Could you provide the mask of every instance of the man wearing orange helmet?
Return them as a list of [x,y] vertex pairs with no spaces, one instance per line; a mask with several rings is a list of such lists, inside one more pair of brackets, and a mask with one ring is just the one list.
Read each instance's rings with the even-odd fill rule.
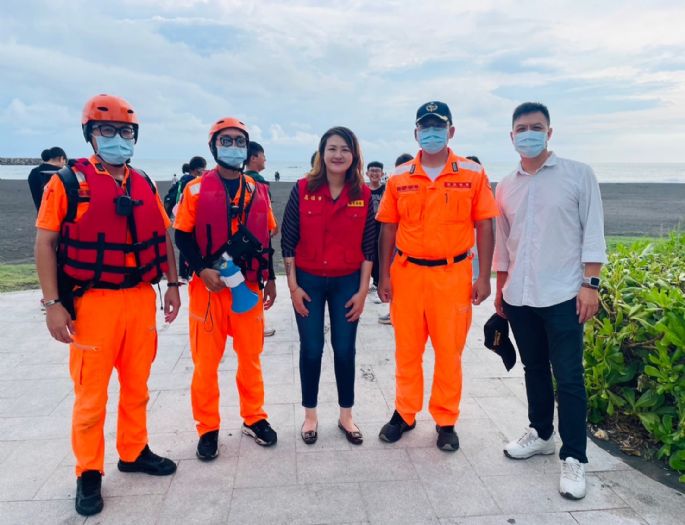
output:
[[[191,388],[191,401],[199,438],[196,454],[200,460],[207,461],[218,457],[218,434],[220,429],[218,370],[225,348],[227,336],[231,335],[238,362],[236,379],[240,400],[240,414],[244,421],[242,432],[251,437],[260,445],[269,446],[277,443],[277,434],[270,426],[263,408],[264,391],[260,360],[264,339],[264,310],[271,308],[276,296],[270,234],[276,227],[267,187],[243,173],[249,139],[247,125],[235,118],[223,118],[214,123],[209,132],[209,148],[218,166],[187,185],[181,199],[174,223],[176,243],[195,273],[189,285],[190,305],[190,339],[194,370]],[[228,277],[218,271],[219,263],[227,257],[241,269]],[[238,289],[244,278],[255,306],[243,307]]]
[[82,122],[84,136],[94,149],[95,155],[73,161],[54,176],[46,186],[36,224],[35,258],[42,291],[48,329],[54,338],[70,345],[70,372],[74,385],[75,399],[72,420],[72,445],[76,460],[77,489],[75,507],[81,515],[91,515],[102,511],[101,481],[104,470],[104,428],[108,385],[113,368],[117,368],[120,387],[117,428],[118,469],[123,472],[142,472],[153,475],[169,475],[176,471],[175,462],[155,454],[149,449],[146,422],[148,394],[147,382],[157,349],[155,284],[166,274],[168,285],[164,298],[165,321],[173,322],[180,306],[173,246],[167,230],[170,225],[154,185],[145,174],[128,166],[138,135],[138,122],[135,112],[124,99],[108,95],[97,95],[84,106]]

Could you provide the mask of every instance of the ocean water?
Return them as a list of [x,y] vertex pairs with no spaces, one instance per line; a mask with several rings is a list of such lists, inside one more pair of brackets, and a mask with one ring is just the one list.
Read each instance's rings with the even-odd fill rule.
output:
[[[685,183],[685,163],[594,163],[592,166],[600,183]],[[160,181],[171,179],[174,174],[180,177],[181,173],[180,169],[185,160],[136,159],[133,165],[145,170],[153,179]],[[269,161],[266,168],[262,174],[268,180],[274,180],[274,172],[279,171],[282,181],[296,181],[304,175],[309,168],[308,158],[306,162],[287,162]],[[32,168],[31,166],[10,166],[0,165],[0,179],[7,179],[18,180],[25,179]],[[486,164],[486,169],[491,180],[495,182],[499,181],[516,167],[511,163],[496,163]],[[391,168],[386,166],[386,171],[390,174]]]

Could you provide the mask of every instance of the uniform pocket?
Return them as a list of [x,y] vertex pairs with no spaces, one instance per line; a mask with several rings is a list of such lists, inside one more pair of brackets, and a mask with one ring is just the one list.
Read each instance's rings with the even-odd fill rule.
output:
[[443,216],[443,220],[445,224],[461,223],[470,220],[471,214],[472,199],[470,194],[465,193],[453,190],[445,190],[445,203]]
[[398,207],[400,214],[400,219],[404,219],[410,222],[419,222],[423,216],[423,212],[424,200],[420,191],[399,194],[398,203]]

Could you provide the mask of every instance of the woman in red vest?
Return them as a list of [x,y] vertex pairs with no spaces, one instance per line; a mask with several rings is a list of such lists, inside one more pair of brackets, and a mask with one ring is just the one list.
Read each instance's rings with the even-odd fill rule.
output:
[[344,127],[333,127],[322,136],[312,169],[293,189],[286,207],[282,228],[282,249],[291,297],[295,311],[300,339],[300,374],[305,418],[301,431],[302,440],[309,445],[317,440],[317,400],[324,341],[324,307],[328,303],[331,326],[331,341],[340,410],[339,427],[352,444],[361,444],[364,438],[352,418],[352,407],[354,403],[355,349],[357,326],[367,296],[376,240],[370,190],[364,183],[362,159],[358,140],[352,131]]

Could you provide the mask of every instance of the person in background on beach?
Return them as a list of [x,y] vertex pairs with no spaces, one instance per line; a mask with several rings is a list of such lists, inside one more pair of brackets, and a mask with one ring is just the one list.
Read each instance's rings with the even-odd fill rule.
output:
[[280,174],[277,170],[274,175],[274,178],[275,182],[279,182],[280,180]]
[[338,426],[351,444],[360,445],[364,440],[353,419],[356,340],[358,322],[363,310],[368,290],[375,249],[375,228],[370,190],[364,183],[362,157],[357,137],[346,127],[333,127],[322,136],[311,171],[294,186],[284,212],[281,244],[288,284],[296,317],[300,341],[299,367],[305,420],[301,428],[301,436],[306,445],[315,443],[318,436],[317,402],[324,341],[324,310],[327,302],[331,321],[331,341],[340,412]]
[[[194,156],[182,167],[183,175],[179,181],[176,190],[175,202],[173,210],[174,217],[178,208],[178,204],[185,188],[188,183],[203,175],[206,169],[207,163],[203,157],[199,156]],[[192,271],[182,252],[179,252],[179,280],[186,283],[188,282]]]
[[168,282],[164,300],[165,321],[171,323],[177,315],[180,303],[173,247],[167,231],[170,224],[153,182],[143,173],[127,165],[133,154],[138,135],[138,119],[132,107],[122,98],[100,94],[87,101],[83,111],[82,122],[84,137],[93,147],[95,155],[69,162],[70,169],[53,177],[46,187],[36,223],[35,257],[50,334],[58,341],[70,344],[70,370],[75,396],[72,420],[72,445],[76,461],[77,484],[75,506],[80,515],[92,515],[102,511],[101,481],[104,470],[105,441],[103,433],[109,384],[113,369],[117,369],[120,388],[117,427],[118,469],[123,472],[139,472],[159,476],[174,474],[175,462],[152,453],[148,445],[146,410],[149,397],[147,383],[157,347],[155,283],[165,274]]
[[256,142],[250,141],[247,154],[248,156],[245,168],[245,174],[251,176],[256,182],[268,185],[269,187],[269,182],[259,173],[266,168],[266,160],[264,147]]
[[[396,169],[403,164],[410,161],[414,158],[411,154],[407,153],[403,153],[398,156],[395,161],[395,167]],[[389,312],[386,314],[378,316],[378,323],[386,325],[391,325],[392,323],[391,317]],[[388,176],[384,174],[384,185],[387,184]],[[378,233],[378,240],[380,243],[380,227]],[[378,303],[383,303],[379,296]],[[377,224],[381,224],[380,222]]]
[[[451,452],[459,449],[459,440],[454,426],[459,416],[462,380],[461,357],[471,321],[472,303],[478,305],[490,295],[490,267],[494,243],[493,218],[498,214],[490,184],[482,166],[457,155],[447,146],[455,131],[450,110],[444,102],[432,101],[420,106],[416,115],[414,135],[421,148],[416,158],[398,167],[389,179],[376,219],[381,222],[379,296],[384,303],[389,302],[396,340],[396,391],[395,410],[390,420],[380,431],[379,438],[390,443],[398,441],[404,432],[415,428],[415,416],[423,407],[423,372],[422,361],[426,340],[430,336],[434,348],[435,362],[429,410],[436,424],[438,449]],[[481,277],[472,285],[469,251],[474,244],[474,224],[481,257]]]
[[[250,141],[248,145],[247,159],[246,164],[245,174],[252,177],[257,183],[263,184],[269,187],[270,183],[259,173],[266,168],[266,159],[264,149],[259,143]],[[270,337],[275,335],[276,330],[274,328],[266,326],[266,318],[265,320],[264,337]],[[272,237],[278,233],[278,226],[271,233]],[[271,243],[269,245],[269,249],[273,249]],[[270,189],[268,194],[271,196]]]
[[509,320],[524,368],[528,404],[529,428],[521,437],[505,446],[503,454],[512,459],[526,459],[537,454],[553,454],[555,450],[553,423],[555,398],[552,372],[557,386],[559,427],[562,445],[559,455],[561,461],[560,494],[572,500],[585,497],[586,429],[587,398],[584,383],[583,354],[583,324],[597,313],[599,305],[599,277],[602,265],[607,261],[600,189],[593,170],[586,164],[558,157],[547,147],[552,134],[549,111],[543,104],[526,102],[513,111],[511,139],[521,159],[517,168],[496,186],[496,200],[500,215],[497,221],[494,268],[497,272],[496,312]]
[[[371,191],[372,204],[374,217],[378,209],[382,197],[385,190],[385,185],[380,182],[384,175],[383,164],[378,161],[373,161],[367,164],[366,175],[369,181],[368,186]],[[378,247],[376,242],[374,260],[372,271],[372,285],[369,291],[376,292],[378,284]],[[376,238],[378,238],[380,230],[380,223],[375,220],[376,230]]]
[[65,166],[67,161],[67,156],[63,149],[55,146],[42,151],[41,155],[42,163],[30,171],[28,178],[28,182],[33,200],[37,211],[40,207],[44,187],[49,181],[55,173]]
[[[201,461],[211,461],[219,455],[218,442],[220,423],[218,370],[225,350],[227,337],[231,335],[238,362],[236,380],[240,402],[240,414],[243,420],[242,432],[263,447],[277,444],[277,434],[269,424],[264,407],[264,387],[260,358],[264,343],[264,311],[272,306],[276,296],[272,251],[268,249],[271,233],[276,227],[267,186],[258,183],[243,172],[248,150],[249,136],[247,126],[237,118],[227,117],[218,120],[210,127],[207,144],[218,166],[191,182],[185,187],[174,223],[176,244],[188,261],[195,274],[189,284],[190,344],[194,367],[191,389],[192,408],[199,438],[196,454]],[[222,257],[228,257],[240,270],[227,278],[234,283],[229,288],[218,270]],[[256,297],[256,304],[241,313],[240,300],[233,289],[245,284],[249,290],[241,290]]]
[[[178,179],[177,175],[178,174],[174,173],[171,180],[171,184],[173,185],[177,183]],[[184,167],[186,166],[184,163]]]

